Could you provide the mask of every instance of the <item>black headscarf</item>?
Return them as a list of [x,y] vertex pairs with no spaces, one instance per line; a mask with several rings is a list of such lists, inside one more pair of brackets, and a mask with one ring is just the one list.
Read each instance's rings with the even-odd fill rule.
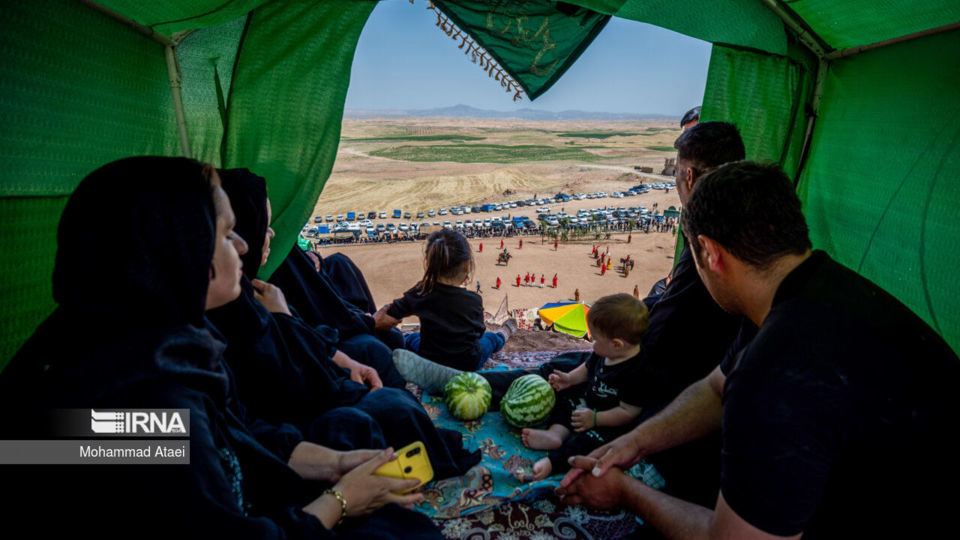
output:
[[209,184],[203,177],[201,163],[183,158],[138,157],[120,160],[101,167],[85,178],[71,196],[62,214],[58,231],[58,248],[53,276],[53,298],[62,308],[103,315],[124,313],[138,318],[138,324],[153,323],[166,326],[182,324],[202,325],[210,262],[213,257],[216,215]]
[[241,256],[243,263],[243,273],[251,280],[255,279],[260,268],[266,231],[269,224],[266,205],[267,193],[265,179],[245,169],[234,169],[226,170],[220,169],[218,173],[222,181],[222,185],[228,196],[237,221],[233,231],[246,241],[248,248],[247,253]]

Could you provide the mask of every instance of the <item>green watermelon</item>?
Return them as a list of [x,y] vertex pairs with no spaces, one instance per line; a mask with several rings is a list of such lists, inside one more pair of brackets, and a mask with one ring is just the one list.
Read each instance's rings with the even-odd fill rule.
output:
[[473,372],[465,372],[456,376],[447,383],[444,389],[445,403],[451,415],[460,420],[473,420],[482,416],[487,410],[491,402],[492,392],[491,386],[485,378]]
[[500,413],[509,424],[520,428],[532,426],[543,422],[550,414],[556,402],[556,396],[548,381],[538,375],[530,374],[516,379],[509,387],[500,404]]

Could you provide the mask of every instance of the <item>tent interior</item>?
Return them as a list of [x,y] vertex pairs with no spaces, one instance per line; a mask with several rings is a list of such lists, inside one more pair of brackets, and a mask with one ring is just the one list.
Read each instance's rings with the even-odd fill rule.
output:
[[[514,96],[533,100],[546,91],[587,48],[611,16],[657,25],[713,43],[701,120],[730,120],[742,130],[748,158],[779,163],[796,184],[815,246],[897,296],[960,352],[960,294],[953,285],[960,243],[960,183],[948,180],[960,174],[960,43],[960,4],[954,0],[907,1],[743,0],[585,0],[565,2],[542,0],[435,0],[429,5],[442,29]],[[274,212],[275,254],[285,254],[309,216],[333,167],[356,41],[377,2],[370,0],[181,0],[162,2],[127,0],[45,0],[41,2],[4,2],[0,8],[0,112],[4,170],[0,188],[4,258],[0,275],[0,369],[54,307],[50,286],[59,217],[70,193],[87,173],[110,161],[132,155],[184,155],[222,167],[246,167],[267,178]],[[273,256],[261,272],[268,276],[281,261]]]

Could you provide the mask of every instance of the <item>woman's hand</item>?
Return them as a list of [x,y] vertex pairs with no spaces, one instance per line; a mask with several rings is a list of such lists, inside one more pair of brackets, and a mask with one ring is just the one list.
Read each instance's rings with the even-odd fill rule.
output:
[[585,408],[578,408],[571,414],[571,427],[577,432],[585,432],[595,427],[595,420],[596,414],[593,410]]
[[282,290],[274,285],[258,279],[250,281],[254,288],[254,297],[259,302],[271,313],[282,313],[288,315],[292,315]]
[[294,449],[287,464],[305,479],[334,483],[338,481],[347,473],[359,465],[380,454],[381,450],[364,450],[338,451],[306,441],[302,441]]
[[385,313],[390,306],[390,303],[380,308],[373,316],[376,330],[381,331],[387,331],[397,326],[401,321]]
[[359,383],[370,387],[371,391],[382,388],[383,384],[376,370],[369,366],[362,364],[351,358],[341,351],[337,351],[332,358],[336,364],[350,372],[350,379]]
[[341,492],[347,504],[346,516],[357,516],[368,515],[388,503],[396,503],[409,509],[423,499],[422,493],[415,493],[400,495],[392,492],[406,490],[417,486],[420,482],[415,479],[398,479],[375,475],[374,470],[397,457],[392,448],[388,448],[355,467],[349,472],[332,488]]

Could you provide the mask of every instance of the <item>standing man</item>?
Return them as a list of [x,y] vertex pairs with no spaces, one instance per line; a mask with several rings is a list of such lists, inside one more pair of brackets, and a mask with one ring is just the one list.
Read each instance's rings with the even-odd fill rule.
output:
[[499,290],[501,287],[501,278],[498,276],[496,280],[496,286],[495,288]]
[[483,244],[484,243],[480,242],[478,251],[481,252],[483,251]]
[[516,279],[516,285],[519,289],[520,286],[521,278],[518,272]]
[[522,237],[519,241],[519,245],[518,249],[522,249],[523,245],[523,240]]
[[554,276],[553,275],[552,284],[553,288],[556,289],[558,285],[558,275],[556,272]]
[[556,238],[554,242],[554,247],[555,251],[558,250],[558,241]]
[[501,237],[500,248],[502,251],[504,248],[504,241]]
[[[777,167],[741,161],[725,166],[701,179],[684,207],[683,231],[691,241],[695,265],[712,297],[726,310],[744,316],[753,340],[741,334],[738,345],[710,375],[690,386],[659,414],[587,457],[575,458],[576,466],[593,472],[571,471],[561,484],[571,505],[582,502],[601,507],[630,507],[668,538],[940,538],[955,526],[956,497],[943,489],[960,481],[960,441],[952,430],[960,413],[955,387],[960,377],[960,359],[934,330],[890,294],[820,251],[812,251],[807,226],[792,182]],[[723,440],[721,494],[709,508],[666,495],[625,476],[618,470],[647,455],[719,429]],[[897,463],[897,475],[878,473],[891,470]]]
[[540,282],[540,288],[543,288],[545,284],[545,277],[542,273],[541,275]]

